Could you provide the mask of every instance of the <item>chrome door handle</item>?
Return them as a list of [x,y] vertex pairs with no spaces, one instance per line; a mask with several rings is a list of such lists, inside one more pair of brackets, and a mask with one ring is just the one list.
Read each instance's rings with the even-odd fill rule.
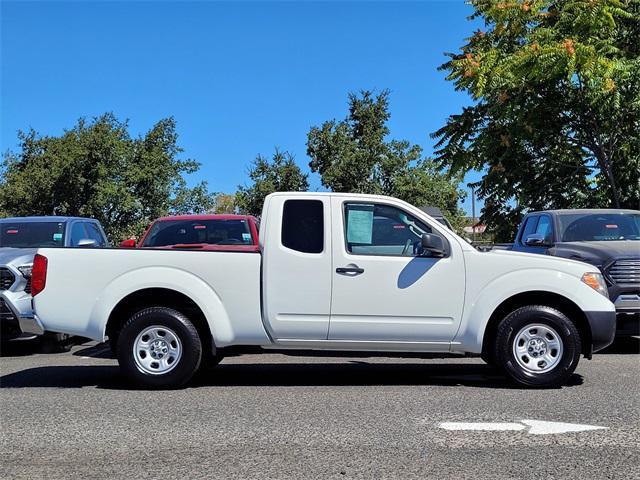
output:
[[336,268],[336,273],[341,274],[353,274],[358,275],[364,273],[364,269],[354,265],[355,266],[340,267]]

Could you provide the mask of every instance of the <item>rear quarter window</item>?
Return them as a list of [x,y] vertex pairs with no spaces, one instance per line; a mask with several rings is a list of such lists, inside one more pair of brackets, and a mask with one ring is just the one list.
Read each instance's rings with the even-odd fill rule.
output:
[[281,239],[282,245],[293,250],[305,253],[322,253],[324,242],[324,220],[323,203],[318,200],[288,200],[284,202],[283,210]]

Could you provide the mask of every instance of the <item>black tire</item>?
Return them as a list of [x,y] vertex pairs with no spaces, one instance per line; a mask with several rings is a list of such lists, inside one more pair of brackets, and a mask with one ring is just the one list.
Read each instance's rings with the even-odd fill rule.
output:
[[[186,316],[175,310],[164,307],[151,307],[137,312],[127,321],[118,335],[117,350],[117,356],[120,367],[128,380],[134,385],[154,389],[168,389],[179,388],[188,382],[199,368],[202,357],[202,343],[195,327]],[[167,373],[158,373],[154,374],[146,372],[139,366],[134,355],[134,344],[137,338],[144,330],[153,326],[164,327],[179,339],[181,346],[181,356]]]
[[116,359],[117,357],[117,353],[118,349],[117,348],[118,340],[118,336],[114,333],[115,334],[110,334],[108,340],[108,344],[111,352]]
[[[518,384],[529,387],[557,387],[565,384],[577,367],[581,351],[581,343],[580,334],[576,326],[565,314],[551,307],[539,305],[522,307],[512,312],[503,319],[498,328],[494,346],[494,358],[498,367],[503,369],[507,376]],[[557,335],[561,341],[562,353],[557,352],[557,362],[550,371],[542,372],[533,372],[521,365],[530,359],[525,351],[521,361],[515,357],[514,344],[519,333],[529,325],[541,325],[550,327]],[[518,343],[522,345],[522,341]]]

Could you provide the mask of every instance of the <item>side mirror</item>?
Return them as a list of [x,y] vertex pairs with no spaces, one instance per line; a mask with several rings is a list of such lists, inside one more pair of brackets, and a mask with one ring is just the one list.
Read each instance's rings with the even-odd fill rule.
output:
[[136,241],[134,238],[130,238],[125,240],[120,243],[120,247],[123,248],[135,248],[136,246]]
[[93,239],[83,238],[78,241],[77,247],[81,247],[87,248],[96,247],[98,243],[95,239]]
[[527,236],[525,240],[525,245],[530,246],[542,246],[546,245],[545,239],[544,235],[535,233]]
[[445,252],[444,243],[441,237],[434,234],[426,233],[421,236],[421,246],[424,252],[430,252],[434,256],[444,256]]

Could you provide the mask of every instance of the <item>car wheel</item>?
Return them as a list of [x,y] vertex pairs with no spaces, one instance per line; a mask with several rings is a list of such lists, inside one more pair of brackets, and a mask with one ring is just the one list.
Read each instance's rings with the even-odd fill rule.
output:
[[115,358],[117,358],[117,354],[118,336],[114,334],[110,334],[108,340],[108,344],[111,352]]
[[496,362],[512,380],[521,385],[532,387],[556,387],[566,383],[577,367],[581,351],[581,341],[579,332],[573,322],[561,312],[551,307],[538,305],[522,307],[512,312],[504,318],[498,327],[494,350]]
[[151,307],[138,312],[127,321],[118,335],[117,356],[121,369],[129,381],[136,385],[148,388],[177,388],[188,382],[200,366],[202,355],[202,344],[196,328],[185,315],[173,309],[162,307]]

